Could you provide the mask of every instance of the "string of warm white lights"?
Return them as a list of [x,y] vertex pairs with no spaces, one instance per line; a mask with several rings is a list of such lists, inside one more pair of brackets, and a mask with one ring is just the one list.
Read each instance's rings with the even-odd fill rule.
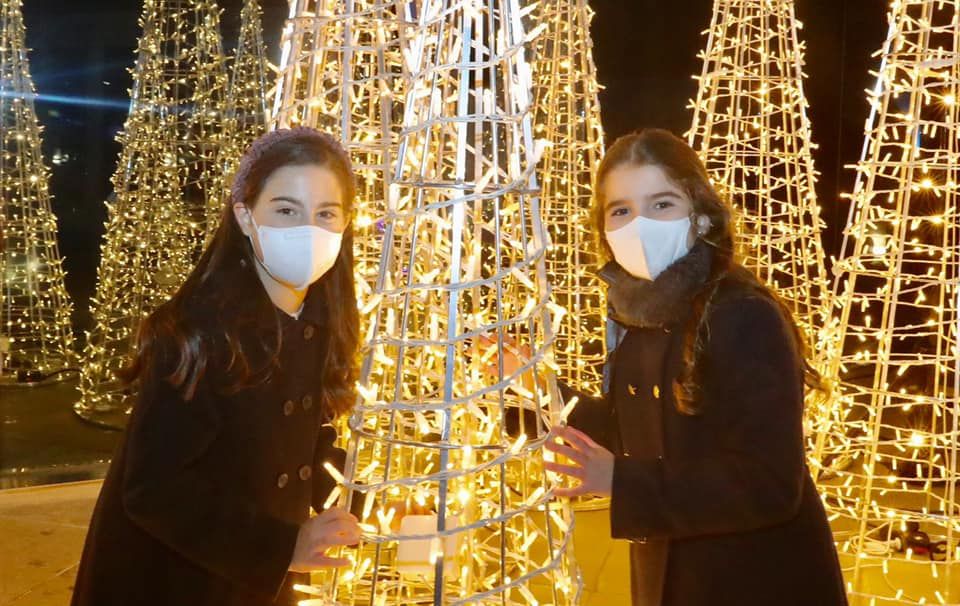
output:
[[142,318],[171,295],[191,269],[203,246],[209,207],[221,201],[217,176],[222,170],[217,159],[223,139],[226,75],[219,34],[219,10],[212,0],[145,0],[141,22],[144,33],[139,42],[130,112],[123,131],[118,138],[122,148],[113,180],[114,196],[108,203],[108,216],[99,269],[97,291],[92,301],[94,328],[87,336],[80,382],[81,400],[74,406],[79,415],[113,424],[122,423],[132,401],[113,374],[129,359],[131,341]]
[[255,139],[265,132],[269,115],[267,101],[267,78],[268,66],[262,32],[262,13],[258,0],[245,0],[241,12],[240,31],[229,69],[230,75],[226,93],[226,108],[222,130],[222,141],[219,148],[221,170],[211,174],[212,191],[220,192],[220,196],[208,195],[207,239],[209,243],[218,226],[227,192],[226,183],[236,169],[242,154]]
[[960,364],[958,349],[960,222],[958,211],[960,172],[960,107],[960,5],[938,0],[898,0],[890,3],[890,28],[876,87],[868,97],[871,109],[841,256],[837,262],[831,317],[822,342],[829,375],[840,380],[833,402],[822,410],[813,458],[820,488],[832,520],[852,599],[864,604],[960,604],[956,567],[960,554],[960,511],[957,504]]
[[0,193],[0,273],[2,280],[0,291],[0,381],[19,371],[45,374],[71,365],[73,338],[70,326],[71,304],[64,285],[64,272],[57,242],[57,227],[49,192],[49,171],[42,158],[41,135],[34,104],[35,91],[29,69],[21,0],[0,0]]
[[232,59],[230,83],[227,96],[231,119],[235,121],[236,135],[243,149],[265,131],[269,113],[267,101],[267,80],[268,64],[263,40],[261,10],[258,0],[245,0],[241,13],[241,23],[239,37]]
[[[560,313],[551,318],[546,271],[546,238],[534,174],[541,144],[535,142],[530,111],[532,80],[524,50],[531,41],[524,33],[523,20],[530,16],[515,0],[427,0],[419,5],[418,23],[407,31],[402,48],[409,75],[396,170],[388,193],[382,251],[366,334],[358,406],[350,421],[350,444],[344,477],[327,504],[362,502],[363,543],[355,550],[344,551],[354,564],[345,572],[318,575],[314,585],[300,588],[312,596],[302,604],[573,604],[579,597],[579,579],[570,554],[571,518],[567,508],[553,500],[541,449],[549,425],[561,417],[550,346]],[[524,362],[514,371],[502,368],[500,355],[512,347]],[[397,515],[401,508],[416,515]]]
[[401,45],[405,29],[413,24],[413,4],[402,0],[290,0],[290,12],[283,31],[278,79],[274,94],[273,121],[275,127],[307,125],[336,135],[350,154],[357,179],[357,210],[354,222],[354,254],[358,294],[364,325],[369,317],[369,302],[383,247],[384,219],[402,119],[402,104],[407,79]]
[[604,330],[605,292],[596,273],[598,266],[597,245],[590,219],[590,207],[594,176],[604,149],[595,65],[593,61],[590,28],[593,12],[586,0],[540,0],[534,17],[542,27],[532,54],[534,81],[534,120],[536,136],[549,142],[541,160],[542,206],[550,241],[547,256],[547,270],[551,283],[553,301],[566,312],[559,326],[554,349],[560,377],[586,393],[599,394],[602,386],[602,368],[605,358]]
[[820,234],[822,222],[814,191],[816,173],[813,166],[811,134],[802,82],[804,45],[799,39],[800,22],[795,17],[793,0],[715,0],[706,49],[699,55],[704,61],[696,101],[692,103],[693,121],[687,139],[703,158],[712,180],[732,202],[738,211],[736,226],[741,238],[739,247],[743,264],[775,288],[793,310],[810,343],[815,343],[822,322],[822,300],[827,288]]

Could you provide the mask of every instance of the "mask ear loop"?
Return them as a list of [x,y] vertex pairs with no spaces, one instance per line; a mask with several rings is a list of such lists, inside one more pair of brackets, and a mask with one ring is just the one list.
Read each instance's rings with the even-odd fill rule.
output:
[[253,230],[256,231],[258,230],[258,226],[255,221],[253,217],[251,209],[248,206],[244,205],[244,209],[246,218],[250,226],[252,226]]
[[[259,240],[259,227],[254,220],[251,209],[248,206],[244,205],[245,213],[247,219],[250,225],[253,229],[251,233],[247,235],[251,248],[252,255],[256,263],[266,270],[266,266],[264,262],[257,253],[253,235],[255,232],[258,242]],[[262,242],[261,244],[261,252],[262,250]],[[268,269],[267,272],[269,274]]]

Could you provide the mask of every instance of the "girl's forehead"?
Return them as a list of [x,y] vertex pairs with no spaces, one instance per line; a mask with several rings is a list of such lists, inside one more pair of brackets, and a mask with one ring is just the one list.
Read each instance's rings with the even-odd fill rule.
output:
[[279,192],[299,192],[303,195],[312,194],[323,194],[322,198],[334,196],[338,199],[342,196],[342,186],[336,174],[332,171],[322,166],[310,165],[312,166],[290,166],[280,167],[268,176],[264,182],[261,195]]
[[314,181],[321,182],[329,181],[338,182],[337,176],[334,171],[325,165],[313,164],[294,164],[280,166],[273,170],[266,178],[265,183],[282,183],[294,180]]
[[607,189],[628,190],[636,192],[650,193],[666,191],[682,194],[683,190],[677,184],[673,182],[662,168],[656,165],[648,164],[643,165],[633,164],[624,164],[611,169],[603,183]]

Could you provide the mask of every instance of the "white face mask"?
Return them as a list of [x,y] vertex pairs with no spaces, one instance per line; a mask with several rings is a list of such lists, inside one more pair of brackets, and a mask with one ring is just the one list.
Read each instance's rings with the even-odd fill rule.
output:
[[306,225],[282,228],[256,225],[251,214],[250,219],[256,230],[263,258],[258,260],[272,278],[297,290],[304,290],[321,277],[333,266],[339,254],[342,240],[342,233],[332,232],[314,225]]
[[655,220],[637,216],[627,224],[615,230],[605,232],[606,238],[616,260],[628,273],[638,278],[653,280],[672,264],[690,251],[689,238],[691,230],[691,221],[689,217],[671,221]]

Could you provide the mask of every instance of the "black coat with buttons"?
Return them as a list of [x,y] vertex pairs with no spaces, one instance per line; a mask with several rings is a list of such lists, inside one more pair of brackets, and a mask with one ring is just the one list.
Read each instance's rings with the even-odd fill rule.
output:
[[570,415],[570,424],[583,430],[616,454],[610,513],[612,536],[631,540],[632,593],[634,606],[831,606],[847,604],[839,564],[822,504],[806,467],[802,434],[803,386],[798,353],[786,321],[776,303],[750,286],[727,279],[722,283],[707,314],[707,343],[701,373],[700,415],[690,416],[677,411],[671,385],[682,369],[683,323],[664,328],[630,328],[610,357],[611,383],[604,399],[584,399]]
[[112,462],[92,518],[73,595],[72,606],[256,606],[296,604],[292,582],[304,582],[306,575],[288,573],[299,527],[308,517],[311,504],[318,511],[335,483],[321,466],[327,461],[342,467],[344,452],[332,446],[336,435],[320,405],[319,371],[325,343],[321,305],[309,297],[299,320],[278,312],[283,337],[278,369],[266,383],[228,396],[214,395],[205,376],[194,399],[185,402],[167,383],[157,380],[143,384],[123,439]]

